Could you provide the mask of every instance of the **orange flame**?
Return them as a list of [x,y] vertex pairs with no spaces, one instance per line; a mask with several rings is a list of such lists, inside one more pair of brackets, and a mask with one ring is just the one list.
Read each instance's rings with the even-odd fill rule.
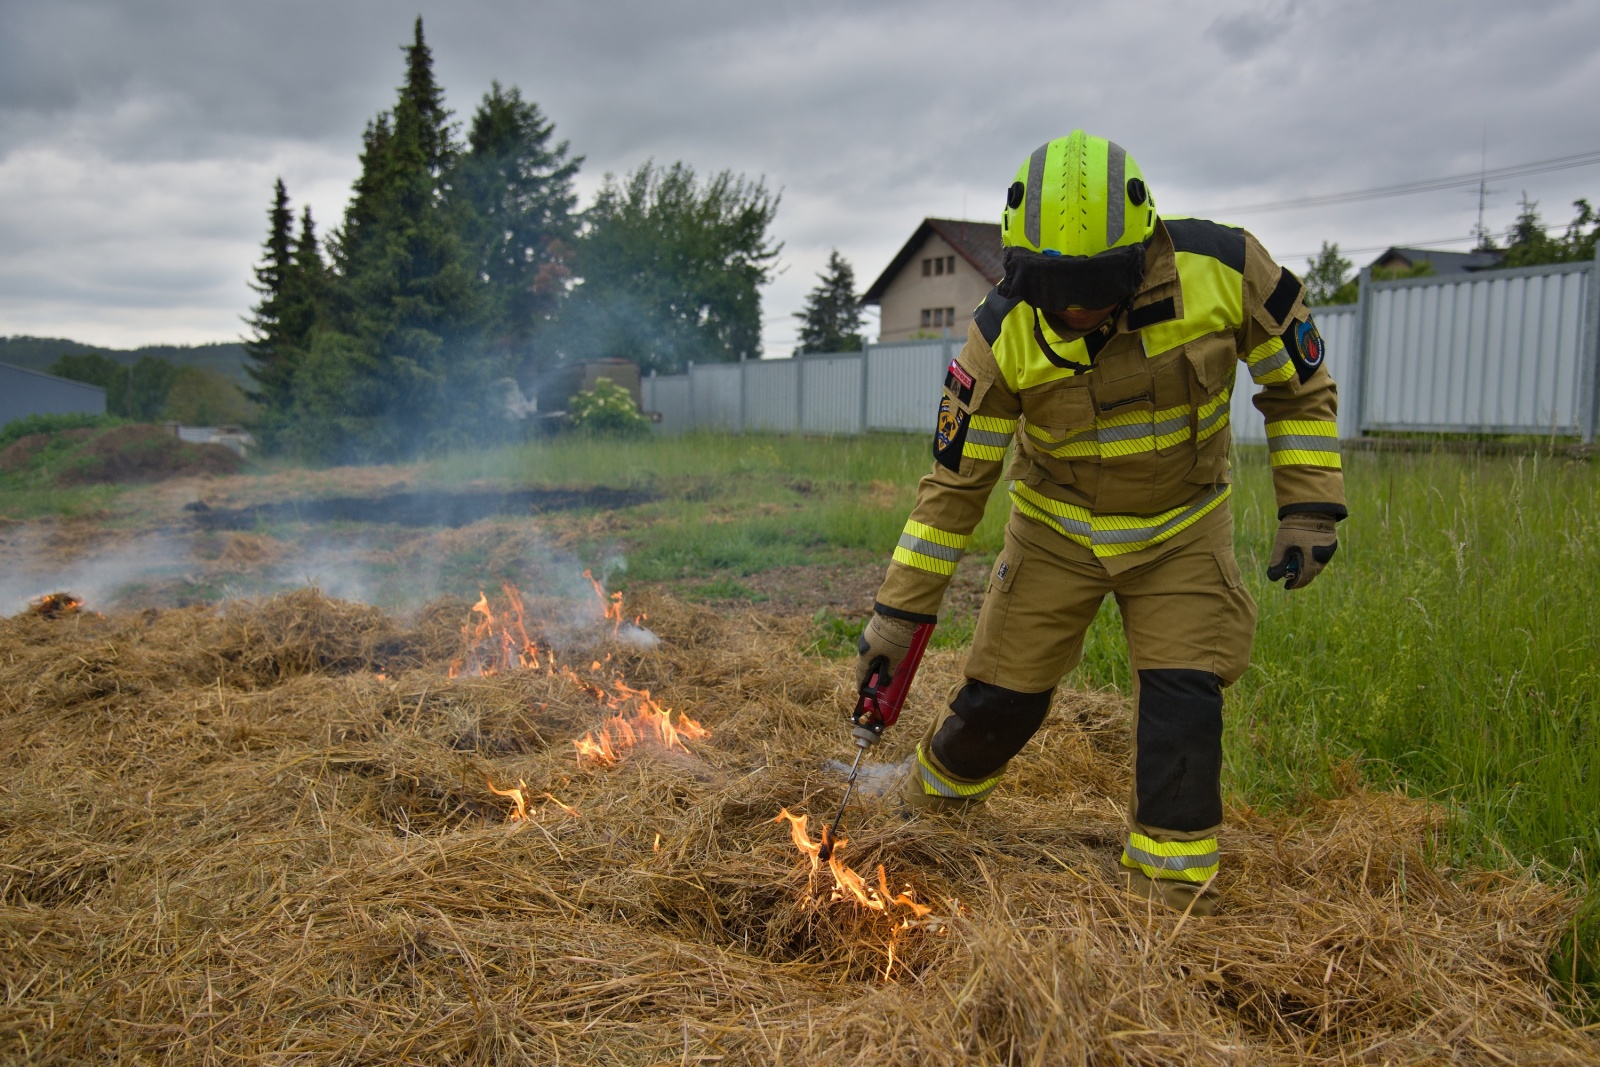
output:
[[601,602],[604,618],[611,622],[614,636],[618,635],[623,619],[622,610],[622,603],[623,597],[620,591],[612,592],[608,597],[600,581],[593,577],[591,570],[586,569],[583,575],[592,585],[597,596]]
[[77,614],[84,601],[73,594],[65,592],[55,592],[35,598],[30,603],[31,612],[42,618],[50,619]]
[[524,781],[519,780],[518,786],[504,790],[495,787],[490,779],[485,775],[485,782],[490,791],[497,795],[508,798],[513,802],[513,808],[508,814],[507,821],[512,822],[524,821],[528,818],[526,800],[524,794],[526,786]]
[[[877,866],[877,887],[870,886],[862,876],[841,861],[840,854],[848,844],[848,839],[836,838],[827,863],[835,885],[831,897],[832,901],[851,900],[858,906],[885,913],[894,906],[902,906],[910,910],[914,919],[921,919],[931,913],[932,907],[915,901],[909,886],[902,893],[890,895],[884,865]],[[785,807],[772,821],[776,823],[787,820],[792,841],[800,852],[809,858],[813,875],[821,869],[821,841],[811,842],[807,828],[808,816],[790,814]]]
[[617,678],[611,684],[611,692],[599,691],[598,696],[614,713],[605,718],[599,727],[573,742],[578,762],[615,763],[623,753],[644,741],[651,740],[669,750],[689,751],[684,740],[700,740],[709,736],[709,730],[685,714],[679,713],[674,723],[670,709],[664,709],[652,698],[649,690],[633,688]]

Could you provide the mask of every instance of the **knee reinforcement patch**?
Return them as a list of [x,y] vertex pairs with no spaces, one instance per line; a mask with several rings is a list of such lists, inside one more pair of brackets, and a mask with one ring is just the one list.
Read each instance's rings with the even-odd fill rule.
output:
[[932,751],[942,765],[963,778],[981,779],[994,773],[1015,755],[1039,728],[1048,712],[1053,690],[1036,693],[1021,693],[988,683],[969,679],[950,704],[952,715],[945,720],[933,738]]
[[1138,822],[1147,826],[1182,832],[1203,830],[1221,823],[1222,705],[1221,680],[1208,671],[1173,669],[1141,670],[1137,730],[1136,790]]

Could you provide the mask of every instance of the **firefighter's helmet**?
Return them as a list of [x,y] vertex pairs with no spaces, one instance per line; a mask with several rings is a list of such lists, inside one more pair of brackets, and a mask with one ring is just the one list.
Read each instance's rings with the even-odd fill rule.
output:
[[1143,275],[1144,246],[1155,230],[1157,216],[1153,199],[1134,158],[1114,142],[1078,130],[1038,147],[1023,163],[1009,189],[1002,219],[1002,242],[1006,249],[1006,276],[1000,291],[1053,311],[1068,307],[1102,307],[1122,302],[1138,288]]

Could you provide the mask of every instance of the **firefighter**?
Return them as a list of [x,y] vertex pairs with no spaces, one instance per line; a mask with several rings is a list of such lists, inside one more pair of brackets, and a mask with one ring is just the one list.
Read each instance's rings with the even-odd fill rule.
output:
[[917,624],[935,622],[941,600],[1014,442],[1008,470],[1010,514],[959,689],[922,737],[903,793],[914,806],[958,809],[983,801],[1046,717],[1056,685],[1081,659],[1085,632],[1107,594],[1116,598],[1129,650],[1136,714],[1128,832],[1118,868],[1132,893],[1198,915],[1215,910],[1224,690],[1247,667],[1256,615],[1233,552],[1229,470],[1230,404],[1239,360],[1259,390],[1253,401],[1265,418],[1279,522],[1266,576],[1298,591],[1311,583],[1337,550],[1336,524],[1346,516],[1336,424],[1336,393],[1300,282],[1245,231],[1198,219],[1163,218],[1135,160],[1115,143],[1077,131],[1038,147],[1019,168],[1002,213],[1005,276],[979,306],[960,355],[949,365],[937,415],[932,472],[925,476],[859,643],[858,684],[880,657],[897,669]]

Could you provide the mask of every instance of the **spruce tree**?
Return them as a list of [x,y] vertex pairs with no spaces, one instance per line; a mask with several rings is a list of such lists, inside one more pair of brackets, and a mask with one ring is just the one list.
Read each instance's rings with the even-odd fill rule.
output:
[[819,284],[808,295],[804,309],[792,315],[801,323],[796,354],[828,352],[860,351],[864,342],[860,332],[862,317],[859,300],[855,293],[855,281],[852,266],[834,249],[830,254],[825,272],[818,274]]
[[573,180],[582,158],[568,159],[568,141],[550,144],[555,125],[547,120],[535,102],[524,101],[518,88],[504,89],[496,80],[473,116],[467,139],[469,152],[461,158],[457,186],[470,206],[475,226],[473,242],[478,272],[487,285],[489,328],[497,343],[521,350],[537,327],[549,319],[565,292],[570,270],[567,263],[575,232]]
[[280,176],[275,183],[273,201],[269,211],[269,233],[263,245],[263,260],[254,270],[255,281],[251,286],[260,296],[247,321],[254,335],[243,344],[250,363],[245,369],[259,388],[250,394],[251,398],[272,408],[286,405],[290,368],[283,322],[286,293],[293,270],[292,243],[293,217],[285,184]]
[[402,457],[461,436],[478,420],[488,374],[478,342],[480,292],[463,234],[470,232],[469,209],[449,185],[458,149],[418,19],[412,44],[405,48],[407,77],[392,113],[381,114],[367,127],[361,169],[343,226],[331,243],[334,265],[326,328],[316,330],[305,376],[296,389],[296,443],[301,450],[325,458],[370,459]]

